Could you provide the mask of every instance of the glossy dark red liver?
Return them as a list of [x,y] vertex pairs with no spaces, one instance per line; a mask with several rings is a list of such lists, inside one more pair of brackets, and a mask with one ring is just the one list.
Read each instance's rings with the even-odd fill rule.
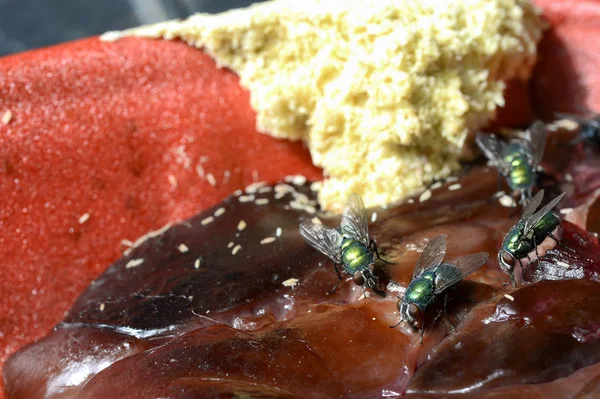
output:
[[[260,180],[274,181],[287,174],[300,173],[318,179],[321,173],[312,167],[305,149],[257,134],[247,95],[230,72],[217,70],[212,61],[198,51],[179,43],[137,40],[106,44],[91,39],[0,59],[0,113],[10,109],[14,116],[8,126],[0,125],[0,187],[5,194],[0,198],[0,220],[4,233],[0,239],[0,253],[4,262],[3,277],[0,281],[0,363],[22,345],[42,336],[62,317],[85,286],[121,254],[121,239],[131,240],[172,220],[181,220],[225,198],[230,192],[251,182],[256,169]],[[598,109],[595,78],[597,53],[594,39],[599,12],[597,1],[568,2],[539,0],[555,29],[542,42],[540,59],[531,89],[534,108],[546,117],[555,111]],[[499,125],[522,125],[530,118],[529,99],[522,84],[512,84],[506,108],[500,112]],[[209,156],[203,168],[220,182],[215,188],[197,176],[195,169],[202,156]],[[89,212],[89,221],[79,225],[78,219]],[[224,172],[230,170],[229,183],[223,183]],[[575,189],[586,191],[588,184],[580,183]],[[579,174],[592,178],[582,165]],[[395,220],[401,230],[409,222]],[[463,239],[482,240],[464,233]],[[185,155],[177,149],[184,144]]]
[[[363,290],[347,281],[332,295],[326,294],[337,278],[328,260],[301,240],[297,224],[315,215],[289,207],[293,199],[315,201],[309,185],[281,185],[235,196],[141,244],[91,284],[52,333],[10,358],[3,373],[10,398],[58,397],[77,393],[79,398],[114,397],[200,397],[260,394],[270,397],[347,397],[366,398],[404,393],[411,397],[456,393],[489,395],[500,392],[528,397],[552,397],[557,384],[570,398],[583,391],[598,389],[592,383],[600,356],[600,311],[596,305],[600,297],[600,249],[597,238],[571,222],[563,221],[561,242],[525,268],[526,284],[516,289],[506,288],[507,278],[500,270],[494,257],[505,233],[517,217],[495,199],[496,172],[477,165],[457,180],[434,190],[430,200],[376,210],[378,217],[370,228],[384,257],[396,263],[386,268],[392,278],[405,287],[425,239],[443,233],[448,235],[448,260],[470,252],[486,251],[493,254],[487,264],[450,294],[449,316],[457,331],[442,319],[432,324],[437,309],[431,308],[426,318],[429,324],[422,347],[418,336],[405,326],[389,329],[398,319],[395,294],[358,300]],[[578,207],[600,186],[600,168],[591,166],[599,154],[579,149],[562,158],[550,157],[575,134],[555,131],[550,137],[545,168],[562,172],[545,176],[546,200],[563,190],[570,193],[560,207]],[[92,370],[84,376],[74,373],[91,359],[106,368]],[[52,365],[57,357],[69,359],[48,371],[47,367],[31,368],[32,364]],[[565,177],[584,167],[588,169],[585,180]],[[293,277],[300,281],[296,288],[285,287],[282,282]],[[522,384],[538,384],[536,396]],[[73,336],[81,337],[81,346],[72,345]],[[277,237],[273,243],[260,243],[265,237]],[[245,220],[247,227],[239,232],[238,221]],[[326,223],[337,224],[337,220],[321,216]],[[459,190],[447,190],[451,184],[461,184]],[[576,383],[579,373],[589,373]]]

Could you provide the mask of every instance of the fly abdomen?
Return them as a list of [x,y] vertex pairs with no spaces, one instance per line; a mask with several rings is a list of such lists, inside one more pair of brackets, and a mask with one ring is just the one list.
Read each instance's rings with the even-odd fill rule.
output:
[[519,189],[526,189],[532,186],[534,182],[535,176],[528,159],[523,153],[518,153],[508,157],[510,168],[508,179],[509,186],[514,190]]
[[560,217],[553,212],[548,212],[535,224],[534,229],[535,234],[536,238],[536,243],[539,245],[560,223]]
[[369,249],[359,242],[346,237],[342,243],[342,260],[348,272],[351,274],[356,271],[366,267],[374,260]]

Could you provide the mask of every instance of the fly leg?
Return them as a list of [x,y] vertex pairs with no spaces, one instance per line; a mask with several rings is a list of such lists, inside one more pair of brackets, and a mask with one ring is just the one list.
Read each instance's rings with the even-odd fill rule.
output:
[[548,236],[555,241],[557,246],[559,246],[560,244],[561,247],[571,251],[572,252],[577,252],[564,243],[559,241],[558,238],[551,233],[548,233]]
[[392,326],[389,326],[389,328],[395,328],[401,324],[403,320],[402,319],[401,317],[399,321],[399,322]]
[[328,291],[328,295],[332,294],[336,290],[340,283],[342,279],[338,266],[335,262],[334,265],[334,267],[338,277],[338,280],[332,289]]
[[374,240],[372,239],[370,239],[369,245],[369,249],[375,252],[377,258],[387,264],[393,264],[393,262],[391,262],[387,261],[380,257],[379,253],[378,252],[377,246]]

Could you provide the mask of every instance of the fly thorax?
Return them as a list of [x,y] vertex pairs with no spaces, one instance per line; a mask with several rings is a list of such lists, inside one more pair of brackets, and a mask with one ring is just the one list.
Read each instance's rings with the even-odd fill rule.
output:
[[351,274],[358,270],[366,268],[371,264],[373,259],[370,250],[361,243],[353,239],[348,238],[344,238],[341,245],[342,259],[344,265],[347,271]]
[[423,309],[434,300],[434,286],[433,279],[436,277],[431,273],[427,272],[411,282],[407,288],[405,295],[407,301],[416,303],[418,305]]
[[526,236],[523,235],[522,232],[524,226],[519,225],[515,228],[510,230],[505,239],[505,245],[504,249],[508,251],[514,255],[518,259],[524,257],[529,252],[533,249],[532,244],[532,232]]

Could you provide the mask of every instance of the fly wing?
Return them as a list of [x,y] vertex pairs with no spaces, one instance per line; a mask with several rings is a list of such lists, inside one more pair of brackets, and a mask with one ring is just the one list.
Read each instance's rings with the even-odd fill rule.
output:
[[528,148],[529,152],[532,156],[532,165],[534,168],[538,166],[542,159],[544,152],[546,141],[546,129],[544,123],[540,121],[536,121],[527,131],[527,137],[525,141]]
[[502,157],[503,152],[505,147],[505,143],[501,141],[494,135],[482,133],[477,133],[475,140],[478,146],[484,154],[488,160],[490,160],[494,166],[498,168],[501,174],[506,174],[508,170],[508,166],[504,161]]
[[369,246],[368,224],[366,211],[364,203],[362,199],[359,195],[354,193],[348,198],[345,209],[341,219],[341,231],[344,236],[355,239],[367,247]]
[[424,271],[432,267],[440,264],[444,259],[446,252],[446,235],[442,234],[434,238],[424,249],[415,266],[412,277],[414,278],[420,275]]
[[564,192],[552,200],[547,204],[539,210],[530,216],[525,219],[524,228],[524,235],[527,235],[535,225],[539,222],[541,218],[556,206],[564,196],[567,192]]
[[522,217],[520,218],[524,219],[527,218],[533,214],[538,207],[542,201],[544,195],[544,191],[543,189],[536,193],[536,194],[527,205],[523,211]]
[[435,290],[434,292],[436,295],[442,292],[447,288],[457,283],[472,273],[486,263],[489,257],[489,253],[482,252],[459,257],[456,261],[455,265],[457,269],[455,273],[437,274],[435,282]]
[[303,237],[305,241],[338,264],[341,264],[341,255],[340,248],[342,241],[342,235],[336,230],[327,228],[321,225],[313,224],[309,222],[302,222],[299,228],[301,236]]

